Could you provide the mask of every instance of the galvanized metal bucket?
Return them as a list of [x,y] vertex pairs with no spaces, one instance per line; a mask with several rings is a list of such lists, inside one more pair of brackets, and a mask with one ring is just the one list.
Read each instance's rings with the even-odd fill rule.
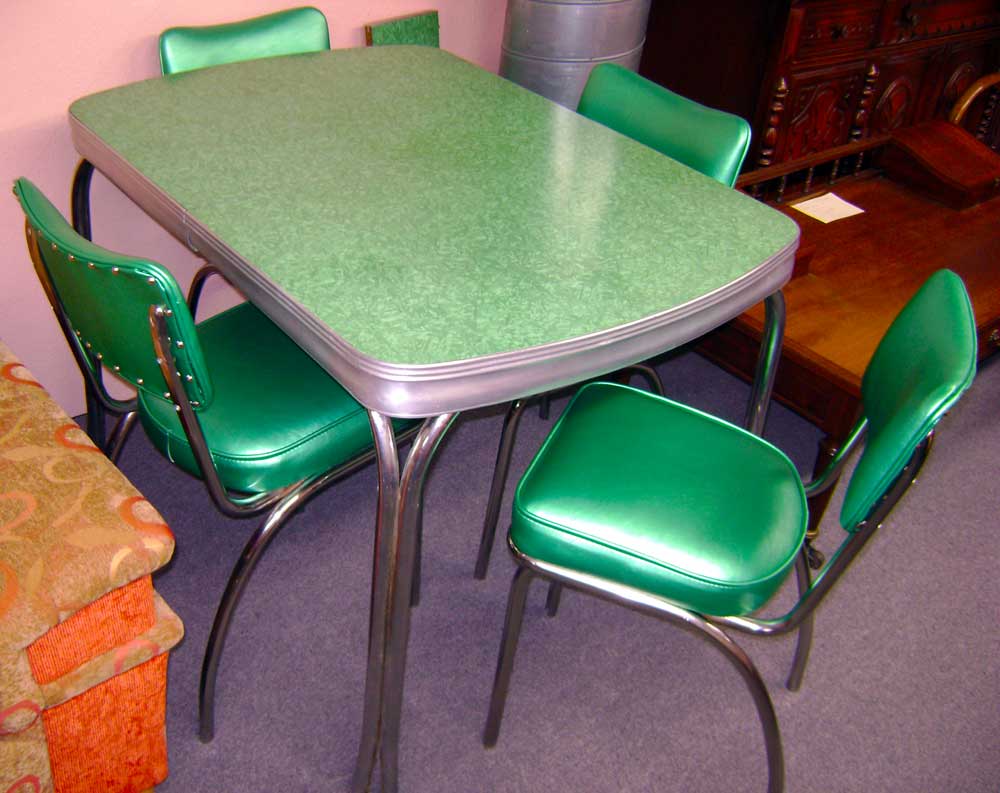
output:
[[645,36],[650,0],[508,0],[500,69],[501,75],[560,104],[575,109],[590,71],[597,63],[614,62],[634,70],[638,68]]

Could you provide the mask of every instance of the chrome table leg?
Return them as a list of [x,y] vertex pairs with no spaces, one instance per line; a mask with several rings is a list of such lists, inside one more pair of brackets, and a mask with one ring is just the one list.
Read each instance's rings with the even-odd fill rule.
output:
[[786,315],[784,298],[781,292],[777,291],[768,296],[765,301],[765,324],[749,402],[744,425],[747,430],[761,436],[764,429],[782,346]]
[[410,604],[417,538],[425,478],[438,445],[458,414],[452,413],[427,419],[413,442],[401,477],[390,419],[374,411],[369,411],[374,436],[379,475],[379,492],[372,591],[368,659],[361,743],[352,786],[354,793],[370,790],[376,759],[380,760],[381,781],[380,790],[384,793],[395,793],[398,789],[398,751],[407,645],[409,636]]

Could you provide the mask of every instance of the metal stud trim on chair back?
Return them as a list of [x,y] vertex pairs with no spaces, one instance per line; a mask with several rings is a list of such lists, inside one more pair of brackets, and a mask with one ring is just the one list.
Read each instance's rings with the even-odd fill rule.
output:
[[840,517],[841,525],[849,531],[866,519],[895,481],[920,444],[926,439],[938,422],[971,384],[976,372],[977,342],[975,321],[969,296],[961,279],[953,271],[941,270],[931,276],[905,306],[887,330],[866,369],[862,382],[862,407],[867,426],[865,447],[848,485]]
[[654,149],[728,186],[733,186],[749,148],[751,132],[748,122],[741,117],[697,103],[656,84],[617,64],[606,63],[597,65],[590,73],[578,106],[579,113]]
[[169,399],[169,390],[153,348],[148,318],[150,306],[162,306],[168,318],[173,354],[193,408],[206,409],[212,401],[212,387],[195,328],[181,291],[171,273],[157,263],[131,258],[107,250],[80,237],[45,196],[26,178],[16,180],[14,190],[26,216],[28,244],[40,276],[51,291],[54,310],[63,313],[72,332],[70,341],[90,364],[102,365],[137,388]]
[[172,27],[162,32],[159,39],[159,51],[162,74],[168,75],[223,64],[268,57],[320,51],[330,48],[328,23],[322,12],[315,7],[299,7],[231,23],[196,27]]

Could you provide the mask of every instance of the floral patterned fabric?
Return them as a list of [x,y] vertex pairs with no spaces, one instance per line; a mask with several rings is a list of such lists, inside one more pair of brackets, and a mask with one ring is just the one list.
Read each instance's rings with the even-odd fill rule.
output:
[[[165,652],[182,638],[182,623],[142,579],[167,562],[175,549],[173,535],[157,512],[62,410],[0,340],[0,793],[53,790],[42,712]],[[119,616],[122,586],[143,604],[131,610],[140,616],[130,622]],[[52,629],[60,647],[44,636]],[[47,666],[51,673],[34,675],[32,671]]]

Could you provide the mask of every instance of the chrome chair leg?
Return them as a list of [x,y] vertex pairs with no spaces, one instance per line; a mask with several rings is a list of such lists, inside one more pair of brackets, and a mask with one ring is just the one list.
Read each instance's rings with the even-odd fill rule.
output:
[[660,396],[665,396],[665,390],[661,379],[656,371],[652,366],[645,364],[636,364],[626,368],[624,371],[633,373],[638,375],[644,379],[650,391]]
[[117,464],[118,459],[125,443],[138,417],[137,411],[131,411],[121,415],[115,424],[105,446],[105,453],[112,463]]
[[765,685],[753,663],[740,646],[718,627],[693,614],[689,614],[693,619],[686,620],[688,626],[696,630],[719,648],[740,674],[748,688],[754,701],[764,738],[768,770],[768,782],[767,793],[781,793],[784,789],[784,766],[780,732],[773,706]]
[[411,608],[418,606],[421,594],[423,543],[423,506],[422,502],[417,506],[416,525],[416,533],[414,555],[414,565],[412,582],[411,586],[410,603]]
[[197,310],[200,299],[206,280],[213,274],[221,274],[220,270],[214,266],[210,265],[205,265],[197,271],[192,280],[189,289],[186,301],[189,307],[192,317],[196,317]]
[[[796,648],[791,669],[785,686],[792,691],[799,691],[811,648],[814,624],[814,612],[811,612],[798,627]],[[795,562],[796,581],[800,599],[807,592],[811,584],[811,579],[808,547],[805,543]]]
[[747,654],[721,628],[702,617],[675,604],[639,590],[542,562],[523,555],[511,544],[519,566],[512,582],[500,654],[483,742],[487,748],[496,744],[511,674],[528,584],[531,579],[524,570],[556,583],[566,584],[591,594],[664,620],[692,631],[718,648],[743,678],[754,702],[763,734],[768,770],[768,793],[781,793],[784,788],[784,766],[780,732],[772,703],[762,678]]
[[512,579],[505,620],[487,719],[482,740],[485,748],[494,748],[497,742],[501,724],[522,622],[527,593],[534,576],[527,568],[519,565]]
[[[71,219],[74,230],[87,240],[92,240],[92,231],[89,194],[94,167],[87,159],[81,159],[74,174],[71,191]],[[85,402],[87,411],[86,432],[93,442],[100,448],[105,447],[105,410],[89,381],[85,377]],[[95,372],[99,373],[99,368],[95,368]]]
[[509,404],[504,420],[483,527],[474,573],[474,577],[481,580],[485,578],[493,545],[504,492],[508,476],[516,432],[525,408],[528,403],[528,399],[519,399]]
[[248,540],[229,578],[225,591],[217,609],[207,644],[202,666],[199,690],[200,738],[201,742],[210,742],[214,735],[214,710],[217,673],[222,651],[231,620],[241,596],[256,565],[264,551],[300,503],[312,492],[312,488],[308,485],[296,489],[275,506]]
[[562,585],[555,581],[551,581],[549,587],[546,599],[546,614],[550,617],[555,617],[558,611],[561,599]]
[[548,420],[550,416],[551,396],[549,393],[543,393],[539,399],[539,418],[542,420]]

